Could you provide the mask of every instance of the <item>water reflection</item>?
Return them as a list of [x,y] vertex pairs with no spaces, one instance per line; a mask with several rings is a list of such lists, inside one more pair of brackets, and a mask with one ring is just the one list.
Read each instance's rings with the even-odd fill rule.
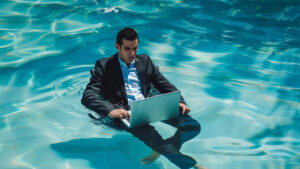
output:
[[[157,159],[161,155],[165,156],[168,159],[178,167],[181,168],[190,168],[196,165],[197,161],[192,157],[184,154],[180,151],[182,144],[192,139],[197,136],[200,132],[201,128],[199,123],[194,119],[189,116],[183,116],[181,115],[177,118],[164,121],[164,123],[171,125],[177,129],[173,136],[165,139],[160,135],[156,128],[151,125],[146,125],[130,129],[126,127],[118,120],[112,121],[107,125],[119,130],[125,130],[143,142],[152,149],[152,153],[148,156],[142,159],[142,164],[147,164],[151,163]],[[81,139],[77,140],[72,140],[67,142],[61,143],[57,143],[50,146],[57,151],[63,156],[69,158],[78,158],[84,154],[88,154],[92,152],[111,151],[119,150],[118,145],[114,145],[103,147],[89,147],[89,142],[98,142],[97,145],[101,145],[101,139],[94,139],[86,140]],[[80,146],[69,146],[74,144],[74,142],[82,142],[77,145],[85,144],[84,148],[80,148]],[[90,155],[85,155],[84,159],[86,159],[92,162],[94,157],[87,157]],[[103,165],[98,162],[95,164],[91,164],[95,167],[99,167]],[[121,144],[126,147],[128,146],[125,141]],[[70,153],[75,153],[79,155],[75,155],[69,156]],[[126,152],[127,155],[132,153]],[[137,147],[136,149],[132,151],[137,151]],[[97,120],[95,122],[97,125]]]
[[[139,53],[148,53],[166,77],[172,81],[182,92],[193,111],[190,115],[202,124],[202,133],[184,144],[181,152],[189,154],[195,159],[205,159],[206,164],[211,168],[294,168],[299,166],[299,136],[300,96],[300,65],[300,33],[299,29],[300,5],[298,1],[292,0],[273,1],[267,0],[217,0],[211,1],[195,0],[143,1],[79,0],[75,1],[49,0],[5,0],[0,2],[0,110],[0,152],[5,155],[0,165],[6,168],[16,168],[17,162],[22,162],[22,157],[26,157],[27,162],[31,168],[43,165],[54,165],[66,159],[58,157],[49,161],[37,157],[49,153],[47,149],[38,150],[41,143],[46,147],[54,142],[71,143],[89,144],[89,139],[75,139],[84,137],[91,138],[98,137],[94,143],[104,142],[102,149],[111,146],[109,141],[124,138],[119,131],[112,134],[113,139],[104,139],[106,134],[92,135],[99,132],[99,128],[90,126],[86,109],[79,104],[84,86],[88,83],[89,71],[97,59],[108,56],[115,52],[113,45],[116,32],[123,27],[130,26],[136,29],[141,37]],[[139,148],[144,148],[140,155],[135,156],[133,152],[129,156],[136,160],[134,164],[140,164],[139,160],[146,155],[146,147],[142,141]],[[27,136],[24,140],[21,134],[29,132],[38,125],[40,136]],[[98,163],[92,157],[83,155],[83,159],[87,159],[97,167]],[[164,168],[159,160],[151,167]],[[69,163],[70,167],[76,167],[78,163]],[[67,165],[62,164],[54,168],[62,168]],[[132,141],[132,136],[128,136],[125,140]],[[121,145],[122,152],[129,152]],[[32,151],[31,157],[25,155]],[[24,143],[31,145],[23,148]]]

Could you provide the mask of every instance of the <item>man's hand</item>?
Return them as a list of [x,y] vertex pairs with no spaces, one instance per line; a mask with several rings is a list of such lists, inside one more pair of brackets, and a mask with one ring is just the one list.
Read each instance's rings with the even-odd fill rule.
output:
[[109,114],[110,117],[114,118],[118,118],[122,119],[125,118],[129,118],[130,116],[129,112],[123,109],[116,109],[112,110]]
[[182,115],[186,115],[190,112],[190,108],[188,107],[183,103],[179,103],[179,106],[182,111],[182,113],[181,111]]

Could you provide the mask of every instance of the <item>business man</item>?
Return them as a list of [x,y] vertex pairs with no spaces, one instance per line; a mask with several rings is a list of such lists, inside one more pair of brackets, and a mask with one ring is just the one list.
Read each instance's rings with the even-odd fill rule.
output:
[[[142,99],[148,97],[151,88],[151,84],[162,93],[166,93],[176,91],[176,87],[172,84],[160,73],[151,60],[148,55],[137,55],[138,45],[139,40],[136,31],[130,28],[126,28],[119,31],[115,45],[118,51],[116,54],[107,58],[103,58],[97,61],[95,67],[91,72],[92,76],[83,94],[82,101],[83,105],[103,116],[108,116],[112,118],[122,118],[129,117],[128,109],[130,108],[132,101]],[[182,96],[179,105],[182,114],[187,114],[190,110],[187,106]]]
[[[95,68],[91,70],[91,76],[90,81],[87,85],[82,98],[82,104],[104,117],[109,116],[117,126],[122,127],[119,119],[129,117],[128,111],[133,101],[146,98],[151,94],[151,84],[162,93],[172,92],[178,90],[175,86],[168,81],[159,71],[152,62],[148,55],[137,55],[138,45],[139,40],[137,32],[130,28],[126,28],[119,31],[115,45],[118,53],[109,57],[100,59],[96,62]],[[162,154],[180,168],[191,168],[189,167],[202,168],[192,157],[183,154],[179,151],[183,143],[199,134],[200,130],[200,125],[198,122],[187,115],[190,110],[187,106],[181,95],[179,106],[181,110],[179,114],[180,117],[170,120],[164,122],[171,125],[178,129],[173,136],[165,140],[158,133],[152,125],[146,125],[135,128],[124,128],[129,132],[141,140],[147,145],[153,149],[153,152],[147,157],[142,160],[144,164],[152,162]]]

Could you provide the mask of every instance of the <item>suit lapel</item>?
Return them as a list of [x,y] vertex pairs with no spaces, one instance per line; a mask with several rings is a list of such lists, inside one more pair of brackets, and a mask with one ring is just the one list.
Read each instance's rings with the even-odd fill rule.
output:
[[114,72],[114,79],[116,86],[116,88],[120,91],[117,91],[117,94],[120,95],[127,105],[128,101],[127,96],[125,88],[125,84],[124,82],[122,73],[120,65],[118,58],[118,54],[119,53],[115,54],[113,59],[114,63],[114,68],[112,69],[116,70],[112,72]]
[[146,97],[146,80],[145,73],[145,69],[142,62],[141,63],[140,59],[137,58],[139,57],[136,57],[135,64],[139,77],[142,88],[143,95]]

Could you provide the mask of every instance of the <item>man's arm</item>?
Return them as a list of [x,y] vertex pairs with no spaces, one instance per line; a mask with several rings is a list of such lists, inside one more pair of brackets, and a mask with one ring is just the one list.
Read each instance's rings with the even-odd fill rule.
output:
[[[151,81],[155,88],[159,90],[162,93],[166,93],[175,91],[179,90],[171,83],[160,73],[159,69],[155,67],[155,66],[151,60],[149,56],[148,57],[153,71],[152,74]],[[180,102],[179,106],[182,114],[186,114],[191,111],[189,107],[188,108],[185,101],[183,97],[181,95],[180,98]]]
[[[162,75],[157,67],[156,68],[149,56],[148,57],[149,61],[151,68],[152,66],[151,82],[154,86],[157,89],[162,93],[167,93],[175,91],[179,90],[178,89]],[[186,104],[186,103],[183,97],[181,95],[180,97],[180,102]]]
[[91,70],[91,76],[90,81],[87,85],[82,98],[81,103],[87,108],[103,116],[107,116],[113,109],[115,109],[113,105],[104,99],[103,83],[104,69],[102,65],[99,61],[97,61],[94,69]]

